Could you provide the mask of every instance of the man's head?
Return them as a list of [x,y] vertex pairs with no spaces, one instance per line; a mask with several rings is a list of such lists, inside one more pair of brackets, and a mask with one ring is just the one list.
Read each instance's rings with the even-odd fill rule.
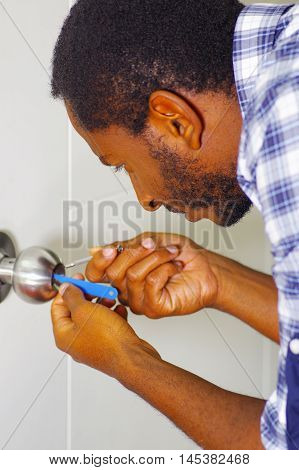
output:
[[147,210],[155,210],[162,204],[175,211],[185,213],[191,221],[206,217],[224,225],[230,225],[240,219],[250,207],[250,202],[238,186],[236,176],[237,155],[241,128],[240,110],[235,92],[232,59],[232,43],[235,24],[242,7],[237,0],[131,0],[127,2],[118,0],[78,0],[64,24],[54,52],[52,86],[53,96],[63,98],[73,125],[105,164],[124,168],[128,171],[140,202]]

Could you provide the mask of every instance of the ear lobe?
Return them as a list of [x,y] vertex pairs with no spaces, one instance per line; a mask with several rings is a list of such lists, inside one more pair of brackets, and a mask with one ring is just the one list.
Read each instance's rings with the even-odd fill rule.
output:
[[151,95],[149,103],[150,111],[150,119],[158,127],[163,128],[174,137],[178,139],[183,139],[188,146],[193,150],[199,150],[201,146],[201,138],[203,127],[201,119],[187,102],[182,98],[170,92],[162,90],[162,91],[155,92]]

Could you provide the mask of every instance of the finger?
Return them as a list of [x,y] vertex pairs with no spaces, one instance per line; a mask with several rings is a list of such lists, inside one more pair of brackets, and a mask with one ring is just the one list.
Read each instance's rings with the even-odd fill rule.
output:
[[[73,321],[77,319],[74,317],[79,317],[80,309],[84,306],[89,303],[85,298],[83,292],[79,288],[67,283],[65,283],[60,286],[59,293],[63,299],[64,303],[68,308],[71,313]],[[94,305],[91,302],[90,305]]]
[[127,294],[128,298],[128,303],[132,311],[136,314],[144,313],[144,300],[145,294],[144,290],[145,284],[145,280],[148,274],[153,271],[158,267],[170,261],[176,257],[179,252],[177,247],[172,247],[172,246],[167,249],[162,248],[162,249],[156,251],[135,265],[128,269],[126,279]]
[[[103,250],[99,247],[92,248],[90,253],[95,253],[93,260],[87,266],[86,274],[89,279],[94,282],[106,281],[109,280],[115,286],[119,289],[123,296],[124,300],[126,299],[126,288],[124,283],[124,279],[126,271],[130,266],[139,260],[148,255],[149,252],[154,250],[155,246],[154,236],[158,239],[159,237],[165,239],[171,235],[144,233],[135,238],[120,243],[124,249],[123,253],[117,256],[114,260],[107,269],[107,275],[108,279],[105,276],[104,270],[105,262],[100,258],[104,251],[114,249],[114,255],[115,253],[115,249],[119,244],[119,242],[109,245]],[[102,265],[95,266],[98,262]],[[178,241],[177,236],[174,240]]]
[[[161,233],[161,234],[154,232],[145,232],[135,237],[125,241],[120,241],[122,242],[117,241],[108,245],[104,246],[98,246],[90,248],[89,251],[90,255],[93,256],[97,253],[105,248],[117,248],[121,245],[124,249],[129,248],[136,248],[144,243],[146,248],[149,239],[155,240],[162,237],[166,240],[165,236],[166,237],[173,237],[173,234],[165,234]],[[174,238],[174,240],[178,240],[179,235]],[[170,244],[172,243],[167,243]]]
[[111,308],[115,305],[116,301],[114,300],[99,298],[96,303],[99,304],[106,306],[107,308]]
[[106,248],[117,248],[120,244],[119,242],[116,242],[106,245],[99,246],[93,247],[89,249],[89,253],[92,257],[93,256],[99,252]]
[[152,239],[148,239],[143,242],[143,244],[133,248],[129,247],[125,248],[124,250],[115,260],[108,268],[106,271],[109,281],[113,283],[116,287],[120,289],[121,285],[124,280],[127,270],[133,265],[139,261],[146,257],[155,250],[155,244]]
[[165,247],[173,245],[177,246],[181,249],[185,244],[186,242],[190,241],[189,239],[181,235],[173,233],[155,232],[156,233],[151,233],[143,234],[138,238],[144,239],[145,236],[150,237],[155,241],[156,245],[156,247]]
[[[66,307],[68,307],[65,304],[62,297],[59,293],[59,290],[57,294],[57,295],[53,304],[54,304],[54,306],[58,305],[62,305]],[[72,278],[80,280],[84,280],[85,279],[83,274],[81,273],[75,273],[72,277]],[[59,287],[63,284],[58,283]],[[70,314],[69,309],[67,308],[67,311],[69,312],[69,316]]]
[[115,312],[127,321],[128,316],[128,312],[126,308],[122,305],[118,305],[114,310]]
[[181,268],[173,263],[167,263],[157,268],[147,275],[145,282],[144,294],[145,296],[145,303],[153,307],[158,306],[163,309],[162,314],[174,308],[172,301],[166,288],[169,281],[172,277],[181,272]]
[[[92,260],[88,266],[86,273],[88,278],[89,278],[94,282],[104,281],[105,282],[109,281],[120,291],[120,300],[123,304],[127,305],[127,292],[126,288],[125,275],[127,268],[143,257],[148,255],[149,252],[154,250],[155,244],[151,238],[141,240],[143,245],[136,243],[136,239],[124,243],[126,247],[122,253],[112,259],[112,261],[106,270],[106,274],[102,271],[99,276],[98,268],[95,269]],[[95,254],[94,260],[96,261],[101,255],[101,252]],[[114,243],[114,252],[115,254],[115,249],[118,243]],[[111,250],[112,245],[110,245],[109,250]],[[106,252],[106,249],[101,251]]]
[[75,273],[72,277],[76,279],[84,280],[85,278],[83,274],[81,273]]
[[92,259],[87,265],[85,274],[88,279],[92,282],[101,282],[105,281],[105,272],[106,270],[114,260],[117,256],[117,252],[116,248],[109,247],[105,247],[105,248],[99,251],[94,255]]
[[127,272],[127,285],[133,285],[138,282],[142,282],[149,273],[161,265],[167,263],[176,258],[179,253],[178,247],[174,246],[168,246],[170,247],[160,249],[155,251],[139,262],[130,267]]
[[62,298],[59,293],[53,302],[52,301],[51,310],[51,317],[55,336],[57,332],[62,329],[71,326],[73,326],[73,322],[71,317],[71,313],[69,309],[65,304]]
[[157,247],[166,247],[172,245],[178,246],[180,253],[178,259],[187,265],[194,257],[196,253],[197,256],[199,250],[203,249],[199,246],[189,238],[182,235],[170,233],[158,233],[152,234],[152,235]]

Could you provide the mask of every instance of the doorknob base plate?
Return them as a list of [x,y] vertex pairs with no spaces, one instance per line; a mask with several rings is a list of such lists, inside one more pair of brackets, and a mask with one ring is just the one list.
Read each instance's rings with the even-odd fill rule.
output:
[[[16,252],[15,247],[12,240],[11,239],[6,233],[0,232],[0,262],[3,257],[15,258],[16,256]],[[12,286],[8,284],[0,282],[0,303],[2,303],[8,295]]]

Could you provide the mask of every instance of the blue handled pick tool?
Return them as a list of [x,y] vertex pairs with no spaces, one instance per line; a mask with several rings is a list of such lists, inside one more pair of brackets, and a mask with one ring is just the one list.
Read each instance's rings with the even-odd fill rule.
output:
[[[60,286],[60,284],[64,283],[68,283],[73,285],[81,289],[84,294],[92,296],[111,300],[115,300],[118,295],[118,291],[114,288],[109,285],[103,284],[93,283],[83,280],[81,280],[54,273],[53,276],[53,280],[58,282]],[[80,259],[65,266],[65,268],[72,268],[81,265],[85,264],[93,258],[91,257]],[[117,250],[119,254],[123,252],[124,249],[122,245],[118,245]]]
[[102,284],[93,283],[86,281],[72,278],[57,274],[53,275],[54,280],[61,284],[64,283],[68,283],[73,285],[81,289],[84,294],[90,295],[96,297],[107,299],[114,300],[118,297],[118,290],[108,285]]

